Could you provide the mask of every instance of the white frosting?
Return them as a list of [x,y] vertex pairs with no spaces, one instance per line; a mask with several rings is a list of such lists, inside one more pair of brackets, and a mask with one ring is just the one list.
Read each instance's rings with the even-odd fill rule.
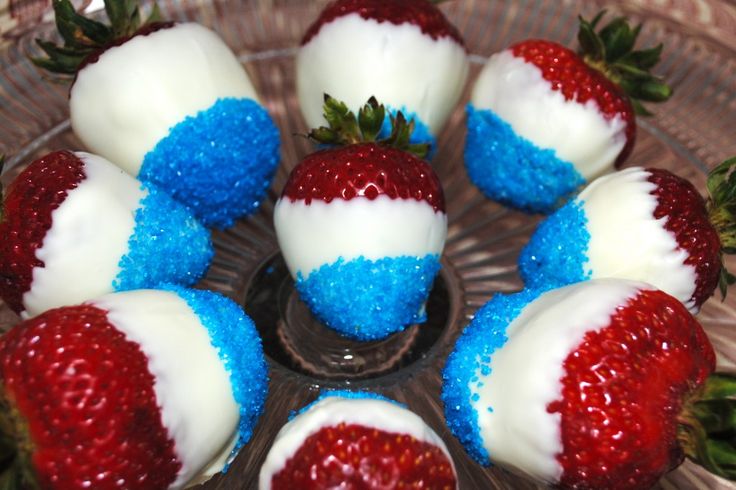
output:
[[83,162],[85,178],[76,188],[69,191],[65,200],[52,213],[52,224],[35,256],[46,266],[33,268],[31,288],[23,295],[24,317],[34,316],[50,308],[77,303],[113,290],[113,281],[120,272],[119,261],[128,251],[128,242],[135,229],[135,213],[146,194],[141,188],[141,183],[101,157],[85,153],[76,153]]
[[541,149],[553,149],[557,157],[572,164],[587,181],[613,169],[614,162],[626,142],[624,121],[619,115],[607,121],[595,102],[591,100],[584,104],[566,100],[561,92],[552,89],[539,68],[519,57],[515,57],[509,49],[492,56],[482,70],[472,92],[471,103],[478,109],[490,109],[511,126],[516,134],[523,137]]
[[443,451],[455,470],[450,454],[441,438],[416,414],[391,402],[370,398],[345,398],[337,396],[324,398],[283,426],[277,435],[260,471],[259,480],[259,490],[270,490],[273,476],[280,471],[308,437],[325,427],[333,427],[343,423],[371,427],[390,433],[407,434],[420,441],[436,445]]
[[355,113],[372,96],[376,96],[379,102],[397,109],[403,108],[416,114],[435,136],[439,132],[457,103],[464,87],[469,65],[464,48],[452,38],[444,37],[435,40],[421,32],[418,26],[411,24],[396,25],[391,23],[363,19],[357,12],[340,17],[321,27],[319,33],[300,49],[296,61],[297,91],[303,115],[310,128],[326,124],[323,115],[324,92],[344,102]]
[[242,97],[256,99],[255,89],[235,56],[215,33],[196,23],[184,23],[143,36],[138,36],[103,53],[97,62],[87,66],[79,72],[70,94],[70,116],[74,132],[90,150],[107,158],[134,176],[138,174],[144,156],[167,134],[172,127],[184,119],[212,106],[219,97]]
[[587,252],[589,260],[584,266],[586,273],[590,272],[592,277],[616,277],[647,282],[677,298],[695,313],[692,298],[696,285],[695,268],[684,263],[689,254],[679,247],[674,235],[665,229],[666,218],[654,219],[653,215],[657,205],[657,198],[651,194],[656,185],[647,180],[651,174],[642,168],[630,168],[597,179],[581,192],[578,198],[583,204],[583,210],[588,220],[587,227],[590,234],[590,240]]
[[586,332],[600,330],[608,325],[616,307],[635,297],[639,290],[651,288],[644,284],[621,280],[603,279],[583,282],[545,293],[525,307],[517,318],[507,328],[508,341],[491,355],[490,374],[484,377],[479,370],[476,374],[483,384],[479,389],[476,382],[469,382],[470,392],[479,394],[479,401],[471,402],[477,412],[482,441],[492,460],[514,470],[551,483],[557,482],[563,470],[555,456],[562,452],[560,415],[547,413],[548,404],[561,398],[561,381],[564,375],[563,361],[579,346]]
[[393,199],[383,195],[373,200],[361,197],[349,200],[335,199],[328,204],[320,200],[312,200],[308,206],[302,201],[292,201],[287,198],[279,199],[274,210],[274,222],[279,244],[288,267],[295,278],[298,271],[306,278],[314,270],[325,264],[331,264],[341,257],[347,261],[363,256],[371,261],[386,257],[410,256],[423,257],[429,254],[441,255],[447,232],[447,217],[445,213],[435,211],[427,202],[410,199]]
[[[171,488],[180,488],[194,479],[201,480],[201,471],[206,468],[210,474],[222,469],[222,465],[233,448],[239,420],[239,408],[233,396],[229,377],[215,349],[212,345],[207,331],[193,311],[182,298],[172,292],[153,290],[138,290],[111,294],[92,301],[91,304],[108,311],[108,319],[130,340],[139,344],[148,361],[148,367],[155,379],[154,390],[162,415],[162,423],[175,443],[175,453],[183,466]],[[214,459],[220,462],[219,468],[213,468],[210,464]]]

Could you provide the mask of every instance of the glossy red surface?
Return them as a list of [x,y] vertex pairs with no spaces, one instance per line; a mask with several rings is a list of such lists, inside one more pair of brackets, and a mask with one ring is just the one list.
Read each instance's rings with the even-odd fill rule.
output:
[[372,200],[384,194],[392,199],[411,199],[428,202],[435,211],[445,211],[444,197],[439,178],[428,163],[406,152],[373,143],[363,143],[338,148],[322,150],[309,155],[293,169],[281,195],[294,201],[303,199],[307,205],[313,200],[322,200],[329,203],[334,199],[350,200],[356,197],[365,197]]
[[678,300],[660,291],[649,290],[641,292],[613,315],[609,326],[586,334],[581,345],[564,360],[565,375],[562,380],[562,398],[549,404],[548,412],[561,415],[561,435],[563,451],[557,458],[563,468],[561,484],[568,488],[620,488],[643,489],[652,487],[662,475],[679,464],[684,457],[676,439],[679,416],[684,403],[715,369],[715,353],[701,326]]
[[27,425],[34,450],[32,460],[41,488],[68,489],[143,489],[166,488],[173,482],[180,467],[174,452],[174,444],[163,425],[153,388],[154,379],[148,368],[148,360],[137,344],[130,341],[108,321],[106,311],[92,306],[77,306],[55,309],[20,324],[0,338],[0,373],[6,396]]
[[346,490],[376,490],[390,488],[452,490],[456,488],[456,480],[450,461],[440,448],[407,435],[384,432],[374,428],[357,425],[341,425],[324,428],[307,438],[282,470],[273,476],[271,490],[317,490],[329,488],[338,488]]

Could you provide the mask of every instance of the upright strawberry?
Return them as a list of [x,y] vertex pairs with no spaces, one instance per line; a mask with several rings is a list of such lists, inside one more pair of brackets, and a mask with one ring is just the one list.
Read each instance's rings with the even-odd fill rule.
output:
[[457,478],[451,457],[443,441],[420,417],[392,400],[371,393],[334,391],[322,394],[315,402],[304,408],[282,428],[268,454],[260,472],[259,490],[317,490],[331,488],[358,488],[368,490],[403,488],[418,488],[430,490],[453,490],[457,488]]
[[[326,6],[318,18],[309,28],[304,36],[296,60],[297,91],[303,115],[311,128],[324,124],[322,113],[323,94],[328,93],[345,103],[355,113],[369,97],[374,96],[384,103],[393,115],[399,110],[416,124],[411,141],[431,144],[434,149],[435,138],[459,100],[467,77],[469,63],[461,35],[430,0],[335,0]],[[387,120],[384,126],[384,135],[390,134],[390,126]]]
[[196,23],[158,22],[157,7],[146,21],[142,24],[137,0],[106,0],[105,5],[111,27],[76,14],[70,0],[53,0],[57,26],[64,41],[63,47],[39,39],[39,44],[49,57],[33,60],[40,66],[54,72],[75,75],[69,97],[72,129],[85,146],[144,181],[154,183],[191,208],[203,224],[221,227],[230,226],[236,218],[255,211],[264,197],[279,160],[279,132],[266,111],[258,102],[254,87],[236,57],[215,33]]
[[153,489],[178,488],[207,479],[224,467],[250,437],[264,402],[268,380],[265,361],[255,326],[232,301],[215,293],[175,288],[169,291],[149,290],[114,293],[80,305],[57,308],[15,326],[0,339],[0,427],[7,465],[3,477],[10,488],[77,489]]
[[0,296],[11,309],[26,316],[32,316],[54,307],[77,303],[108,292],[153,287],[165,282],[192,285],[205,273],[213,255],[209,232],[193,217],[190,211],[153,185],[143,184],[101,157],[85,153],[57,151],[33,161],[9,186],[0,213]]
[[443,394],[447,424],[476,460],[485,465],[493,462],[537,480],[563,488],[590,489],[644,489],[653,486],[663,474],[678,466],[686,455],[723,477],[736,478],[733,465],[734,400],[718,398],[736,394],[736,380],[712,373],[715,367],[715,354],[701,326],[678,300],[645,284],[617,279],[589,281],[542,293],[529,290],[509,296],[498,295],[484,306],[461,336],[445,367]]
[[616,277],[648,282],[677,298],[695,314],[719,285],[723,296],[733,279],[723,266],[722,254],[734,252],[736,245],[734,206],[736,199],[736,176],[728,174],[736,164],[736,157],[725,162],[713,170],[708,179],[708,186],[711,196],[706,202],[690,182],[662,169],[630,168],[595,180],[574,199],[542,222],[522,251],[519,261],[519,270],[528,287],[562,285],[593,278]]
[[672,94],[668,86],[648,72],[659,60],[663,45],[640,51],[632,51],[641,26],[632,29],[624,18],[616,18],[596,33],[595,29],[602,16],[603,11],[589,23],[581,18],[578,39],[581,47],[579,54],[552,41],[527,39],[489,58],[475,84],[468,110],[465,162],[469,177],[487,197],[524,211],[548,213],[555,209],[564,198],[588,181],[621,165],[631,152],[636,134],[635,112],[647,114],[640,101],[664,101]]
[[319,318],[341,334],[359,340],[373,340],[383,338],[425,318],[423,307],[440,266],[439,258],[446,238],[447,225],[442,188],[438,178],[427,163],[402,148],[426,152],[426,145],[407,145],[413,124],[407,124],[401,113],[394,119],[394,131],[388,140],[375,141],[385,116],[384,108],[373,99],[361,110],[357,119],[343,104],[326,96],[325,115],[332,127],[314,130],[310,136],[323,143],[347,145],[322,150],[309,155],[294,168],[274,209],[274,223],[280,247],[301,297]]

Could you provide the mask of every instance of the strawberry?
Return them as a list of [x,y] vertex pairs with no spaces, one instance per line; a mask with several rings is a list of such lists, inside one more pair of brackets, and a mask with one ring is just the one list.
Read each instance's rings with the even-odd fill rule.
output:
[[151,184],[143,184],[101,157],[85,153],[57,151],[33,161],[9,186],[3,203],[0,222],[0,296],[11,309],[26,316],[32,316],[54,307],[73,304],[107,292],[152,287],[164,282],[192,285],[205,273],[213,255],[209,232],[180,204]]
[[145,182],[152,182],[192,209],[197,217],[207,226],[228,227],[236,218],[256,211],[268,188],[279,159],[279,132],[266,111],[258,102],[254,87],[236,57],[215,33],[195,23],[158,22],[157,6],[143,24],[137,0],[106,0],[106,10],[112,26],[87,19],[76,13],[70,0],[53,0],[56,22],[64,42],[63,47],[40,39],[37,43],[49,57],[32,59],[36,64],[50,71],[74,76],[69,98],[72,129],[87,148],[111,161]]
[[267,382],[265,362],[255,327],[234,302],[210,292],[176,289],[170,291],[148,290],[116,293],[79,305],[53,309],[15,326],[0,339],[0,429],[3,433],[3,477],[9,488],[78,489],[154,489],[177,488],[206,479],[221,468],[249,438],[263,403]]
[[539,287],[545,284],[561,285],[592,278],[617,277],[648,282],[678,298],[695,314],[719,285],[723,296],[733,279],[723,266],[722,253],[731,252],[734,246],[731,195],[736,187],[736,177],[726,177],[736,163],[735,158],[722,163],[709,175],[708,184],[711,196],[706,202],[691,183],[663,169],[630,168],[595,180],[573,200],[542,222],[522,251],[519,261],[519,271],[529,287]]
[[[304,35],[296,60],[296,82],[300,105],[308,126],[315,127],[324,124],[322,110],[323,94],[328,93],[345,102],[356,113],[369,97],[375,96],[385,104],[392,115],[399,111],[416,124],[412,142],[429,143],[434,150],[437,135],[460,98],[467,77],[469,62],[462,38],[456,29],[430,0],[337,0],[328,4]],[[391,131],[387,117],[382,134],[386,137]]]
[[457,488],[457,478],[452,460],[445,445],[439,437],[420,417],[392,400],[369,393],[341,392],[327,392],[319,397],[317,401],[306,407],[281,429],[261,469],[259,490],[279,490],[294,489],[313,490],[333,488],[376,490],[381,489],[412,488],[452,490]]
[[640,51],[632,51],[641,26],[632,29],[624,18],[616,18],[596,33],[595,29],[603,16],[603,11],[590,22],[580,19],[579,41],[581,48],[579,53],[551,41],[533,39],[520,42],[493,56],[487,62],[474,86],[468,111],[465,162],[469,177],[486,196],[509,206],[529,212],[549,213],[584,183],[621,165],[632,151],[636,134],[635,112],[647,114],[640,101],[659,102],[671,97],[670,87],[648,72],[659,60],[663,45]]
[[327,144],[351,144],[320,150],[308,156],[294,168],[274,209],[274,223],[279,244],[300,295],[316,316],[340,334],[358,340],[374,340],[383,338],[425,318],[423,307],[440,264],[439,259],[446,237],[447,225],[442,188],[437,176],[426,162],[400,148],[426,152],[426,145],[407,145],[412,126],[398,115],[391,139],[376,141],[386,110],[372,98],[359,114],[360,124],[344,104],[327,97],[325,105],[326,116],[333,128],[321,128],[310,133],[313,138]]
[[516,472],[561,488],[648,489],[665,473],[679,465],[686,454],[719,475],[736,478],[731,463],[733,456],[732,400],[716,398],[736,395],[736,379],[715,374],[715,353],[703,329],[682,304],[674,298],[646,284],[618,279],[597,279],[545,292],[527,290],[510,296],[497,295],[480,310],[458,341],[444,371],[443,399],[449,427],[475,459],[485,465],[495,462]]

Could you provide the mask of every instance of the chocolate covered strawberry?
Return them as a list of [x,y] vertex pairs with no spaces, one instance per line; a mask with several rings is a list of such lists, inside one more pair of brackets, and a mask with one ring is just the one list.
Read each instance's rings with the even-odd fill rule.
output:
[[331,488],[358,488],[368,490],[411,488],[438,490],[453,490],[457,488],[457,478],[451,457],[443,441],[421,418],[398,403],[375,394],[337,391],[324,393],[312,404],[303,409],[280,430],[260,471],[259,490],[317,490]]
[[249,438],[263,406],[268,382],[264,356],[254,325],[234,302],[215,293],[177,288],[170,290],[141,290],[107,295],[81,305],[53,309],[15,326],[0,339],[0,423],[5,488],[66,490],[81,489],[176,489],[205,480],[224,468]]
[[264,197],[279,160],[279,132],[266,111],[259,103],[253,85],[236,57],[217,34],[196,23],[157,22],[158,9],[142,24],[137,0],[106,0],[106,9],[111,27],[78,15],[69,0],[53,0],[57,26],[64,42],[62,47],[47,41],[37,41],[49,58],[33,60],[47,70],[75,76],[69,95],[71,128],[88,149],[106,158],[142,180],[154,183],[191,208],[199,219],[207,226],[228,227],[237,218],[255,211]]
[[[461,35],[430,0],[337,0],[328,4],[304,35],[296,60],[297,91],[302,112],[309,127],[317,127],[325,123],[322,112],[323,94],[328,93],[344,103],[356,113],[369,97],[374,96],[383,102],[392,115],[399,110],[416,125],[411,141],[430,143],[434,149],[435,138],[459,100],[467,76],[469,63]],[[383,134],[391,133],[387,117]]]
[[335,129],[321,128],[312,132],[312,137],[324,143],[345,145],[321,150],[309,155],[293,169],[274,210],[274,222],[279,244],[300,295],[316,316],[340,334],[359,340],[373,340],[386,337],[426,318],[423,307],[440,266],[439,260],[446,236],[447,225],[442,188],[436,175],[426,162],[401,148],[427,151],[425,146],[407,146],[411,129],[401,115],[395,118],[394,132],[388,140],[375,141],[384,117],[384,108],[372,99],[361,111],[357,120],[346,106],[328,97],[325,104],[326,116]]
[[519,261],[519,270],[527,286],[560,285],[598,277],[617,277],[648,282],[679,299],[693,312],[697,312],[719,285],[723,295],[732,278],[723,265],[722,254],[734,249],[732,204],[736,178],[728,175],[736,160],[732,158],[714,169],[707,182],[711,196],[706,202],[690,182],[662,169],[631,168],[596,179],[575,198],[541,223],[522,252]]
[[631,152],[636,134],[635,112],[646,113],[640,101],[664,101],[672,94],[668,86],[648,72],[659,61],[662,45],[639,51],[633,50],[641,26],[632,29],[624,18],[616,18],[596,33],[595,29],[603,13],[590,22],[580,18],[579,53],[551,41],[533,39],[520,42],[493,56],[487,62],[473,88],[467,121],[468,131],[465,148],[465,162],[469,177],[487,197],[512,207],[530,212],[549,213],[580,186],[622,164]]
[[53,307],[74,304],[108,292],[153,287],[163,283],[193,284],[205,273],[213,255],[209,232],[194,218],[188,209],[151,184],[143,184],[103,158],[88,153],[56,151],[32,162],[9,186],[3,200],[0,221],[0,296],[11,309],[30,317]]
[[443,399],[448,426],[477,461],[486,466],[492,462],[539,481],[563,488],[592,489],[644,489],[653,487],[662,475],[679,465],[686,455],[719,475],[736,478],[733,468],[733,400],[720,398],[736,394],[736,383],[733,378],[713,374],[716,355],[701,326],[678,300],[643,283],[617,279],[597,279],[541,293],[529,290],[509,296],[497,295],[481,309],[459,339],[444,371]]

